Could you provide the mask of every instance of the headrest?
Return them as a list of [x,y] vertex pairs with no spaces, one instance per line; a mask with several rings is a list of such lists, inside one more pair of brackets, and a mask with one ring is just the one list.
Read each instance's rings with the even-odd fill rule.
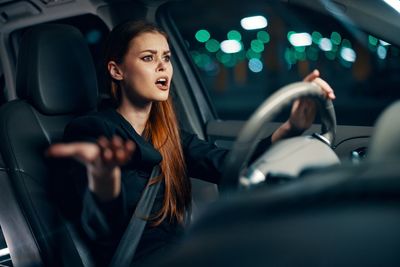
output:
[[380,116],[377,121],[375,125],[374,131],[369,148],[368,154],[368,158],[372,160],[384,160],[391,159],[400,158],[400,101],[397,101],[388,107]]
[[76,28],[67,25],[47,24],[35,26],[26,33],[23,37],[20,44],[17,66],[17,78],[16,83],[18,96],[29,101],[39,112],[50,115],[81,112],[91,110],[96,107],[97,99],[97,82],[95,70],[91,55],[85,40],[82,35]]

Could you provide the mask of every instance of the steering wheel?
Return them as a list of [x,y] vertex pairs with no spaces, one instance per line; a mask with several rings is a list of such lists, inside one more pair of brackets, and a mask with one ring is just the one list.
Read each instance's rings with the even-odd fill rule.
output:
[[[228,154],[225,162],[224,171],[219,185],[220,191],[224,192],[237,189],[240,184],[245,186],[254,183],[258,183],[263,180],[260,176],[261,171],[265,180],[265,174],[266,170],[275,170],[274,166],[278,164],[285,165],[296,163],[296,173],[298,173],[301,167],[305,167],[309,166],[310,160],[304,162],[312,154],[317,157],[323,159],[323,164],[328,163],[338,163],[338,158],[331,148],[335,138],[336,132],[336,118],[334,108],[331,100],[327,99],[321,88],[317,84],[310,82],[296,82],[283,87],[263,102],[248,120],[239,133],[235,141],[231,150]],[[287,106],[299,97],[311,97],[317,101],[317,105],[321,120],[321,134],[313,134],[313,136],[303,136],[287,139],[279,142],[270,149],[259,159],[248,168],[247,167],[249,160],[253,153],[263,133],[262,129],[266,123],[272,120]],[[244,170],[250,170],[251,175],[241,176]],[[272,163],[267,161],[270,158],[276,159]],[[284,162],[285,157],[291,158],[287,162]]]

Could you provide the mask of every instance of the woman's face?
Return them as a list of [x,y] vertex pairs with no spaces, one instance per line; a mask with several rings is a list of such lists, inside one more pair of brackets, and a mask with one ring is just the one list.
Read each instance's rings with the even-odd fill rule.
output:
[[173,68],[170,59],[170,50],[166,39],[162,34],[155,32],[148,32],[139,35],[131,40],[129,48],[122,62],[119,66],[122,75],[123,97],[127,97],[131,103],[138,103],[145,104],[154,101],[164,101],[168,99],[170,85],[173,73]]

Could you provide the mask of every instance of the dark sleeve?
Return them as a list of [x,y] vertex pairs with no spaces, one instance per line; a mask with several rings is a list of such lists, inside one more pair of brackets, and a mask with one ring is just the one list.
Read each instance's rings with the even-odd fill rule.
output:
[[[65,179],[73,180],[75,188],[75,192],[79,200],[80,220],[82,228],[89,239],[93,241],[104,243],[110,243],[117,242],[119,230],[124,221],[127,211],[125,203],[125,191],[122,187],[120,196],[109,202],[100,202],[95,195],[88,189],[86,169],[83,165],[75,161],[71,160],[69,164]],[[94,117],[82,117],[71,122],[66,128],[64,134],[64,142],[77,142],[82,141],[95,143],[100,136],[104,136],[109,138],[113,135],[113,131],[107,123],[100,118]]]
[[[183,150],[189,177],[195,178],[218,184],[222,174],[227,153],[228,154],[229,150],[224,148],[220,148],[210,142],[204,141],[198,138],[197,135],[182,131],[181,133]],[[257,146],[250,161],[252,162],[268,149],[271,143],[271,136],[261,140]]]

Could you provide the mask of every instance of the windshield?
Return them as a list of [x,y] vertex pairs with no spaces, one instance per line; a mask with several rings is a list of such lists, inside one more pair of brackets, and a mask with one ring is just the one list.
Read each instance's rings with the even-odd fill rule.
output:
[[320,70],[322,78],[328,81],[335,90],[338,99],[334,102],[339,124],[358,125],[373,125],[379,113],[390,103],[400,98],[400,51],[398,47],[374,35],[360,29],[357,24],[350,23],[343,18],[303,6],[275,1],[234,1],[222,0],[211,3],[200,1],[182,1],[172,6],[171,10],[176,23],[184,38],[194,62],[197,66],[220,119],[247,119],[252,113],[268,96],[281,87],[291,82],[299,81],[315,68]]

